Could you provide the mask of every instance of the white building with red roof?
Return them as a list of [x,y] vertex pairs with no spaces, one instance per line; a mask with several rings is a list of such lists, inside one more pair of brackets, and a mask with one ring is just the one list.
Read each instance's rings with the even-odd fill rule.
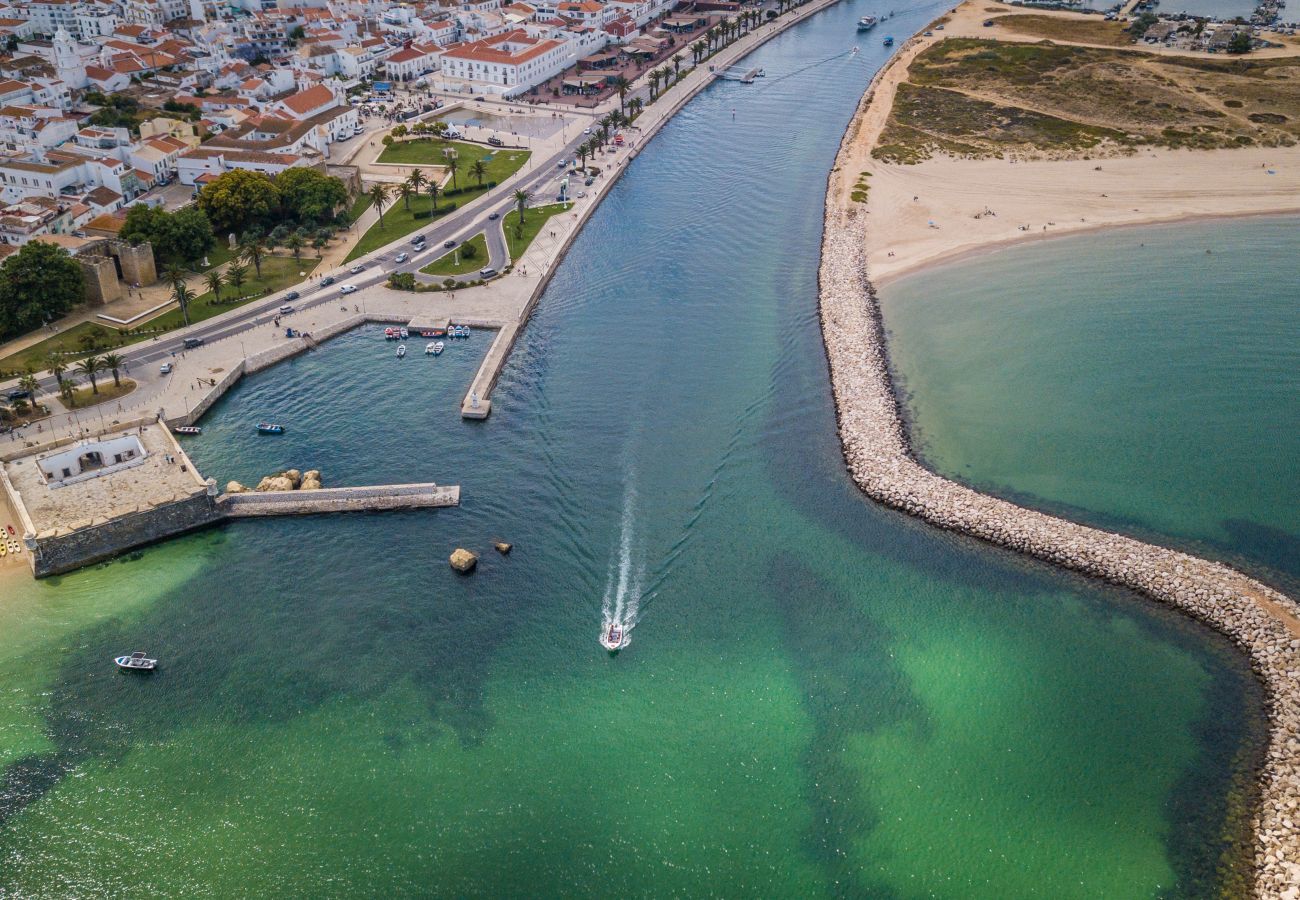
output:
[[481,40],[453,45],[442,53],[439,89],[455,92],[492,94],[504,97],[515,96],[559,73],[576,61],[569,41],[534,37],[521,30],[514,30]]
[[440,47],[413,43],[385,59],[385,72],[388,79],[394,81],[411,81],[423,75],[436,71],[439,67],[440,58],[443,52]]

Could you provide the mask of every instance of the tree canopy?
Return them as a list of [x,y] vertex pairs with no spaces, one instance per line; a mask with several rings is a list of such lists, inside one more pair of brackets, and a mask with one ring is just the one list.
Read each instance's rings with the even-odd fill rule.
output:
[[332,221],[336,209],[346,203],[348,196],[347,189],[341,180],[324,174],[315,169],[294,166],[278,174],[274,180],[280,194],[283,211],[287,217],[304,224],[317,224]]
[[242,233],[251,225],[265,226],[274,220],[280,209],[280,193],[274,181],[264,173],[247,170],[235,170],[222,174],[202,189],[198,198],[198,207],[205,213],[217,234]]
[[161,265],[180,263],[192,263],[200,259],[214,247],[216,242],[212,227],[206,215],[197,207],[188,207],[172,213],[138,203],[129,210],[119,236],[135,245],[147,240],[152,245],[156,262]]
[[0,336],[7,338],[31,331],[47,321],[63,315],[84,299],[84,276],[78,263],[61,247],[37,239],[26,244],[0,264]]

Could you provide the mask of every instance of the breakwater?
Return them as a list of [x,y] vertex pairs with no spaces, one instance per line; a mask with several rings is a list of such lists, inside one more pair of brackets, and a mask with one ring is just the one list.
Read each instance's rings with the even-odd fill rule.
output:
[[909,445],[890,376],[879,308],[867,268],[865,242],[869,223],[863,205],[850,199],[853,174],[843,164],[873,92],[869,88],[847,133],[829,181],[819,276],[819,308],[845,462],[856,484],[872,499],[946,529],[959,532],[1122,586],[1172,606],[1225,634],[1245,652],[1267,692],[1270,735],[1260,773],[1258,805],[1251,823],[1256,838],[1255,891],[1262,897],[1300,898],[1300,685],[1300,609],[1290,598],[1224,565],[1021,507],[936,475],[917,462]]
[[447,507],[459,505],[459,486],[449,486],[430,483],[414,483],[352,487],[320,488],[308,491],[243,493],[225,494],[218,498],[217,507],[225,516],[233,518],[281,515],[292,515]]

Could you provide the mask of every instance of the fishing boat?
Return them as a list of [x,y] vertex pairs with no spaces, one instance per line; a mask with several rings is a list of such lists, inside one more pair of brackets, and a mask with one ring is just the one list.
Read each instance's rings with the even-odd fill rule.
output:
[[875,17],[870,15],[867,15],[860,18],[857,23],[857,31],[866,31],[872,29],[877,25],[879,20]]
[[174,433],[186,435],[198,435],[202,433],[202,428],[198,426],[177,426],[172,429]]
[[444,345],[442,341],[437,341],[432,344],[432,354],[436,356],[441,354],[444,349]]
[[119,656],[114,659],[115,664],[121,669],[126,670],[134,670],[149,671],[154,670],[157,666],[157,659],[146,658],[144,651],[137,651],[127,656]]
[[386,327],[384,333],[386,340],[393,340],[398,338],[398,332],[396,328],[390,327]]
[[894,38],[891,36],[886,36],[883,41],[883,45],[887,47],[893,46],[894,42]]
[[435,346],[434,342],[430,342],[426,344],[425,351],[425,355],[434,355],[435,351]]
[[469,338],[471,333],[471,328],[467,325],[460,327],[460,332],[459,336],[465,338]]
[[610,623],[609,628],[601,633],[600,644],[612,653],[617,651],[626,645],[627,639],[626,630],[620,622],[615,621]]
[[15,535],[16,533],[13,524],[7,524],[7,530],[10,535]]
[[404,344],[398,346],[396,353],[397,358],[403,358],[406,354],[406,348]]
[[409,333],[407,327],[402,327],[399,329],[400,339],[404,340],[409,338]]
[[273,434],[278,435],[284,433],[284,426],[272,423],[258,423],[256,426],[257,431],[262,434]]

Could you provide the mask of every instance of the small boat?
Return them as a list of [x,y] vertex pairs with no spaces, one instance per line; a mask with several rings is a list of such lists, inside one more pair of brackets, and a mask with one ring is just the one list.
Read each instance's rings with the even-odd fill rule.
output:
[[435,345],[433,341],[426,344],[425,351],[425,355],[433,355],[435,351],[434,349]]
[[465,338],[469,338],[471,334],[471,330],[470,326],[466,325],[467,326],[461,326],[459,336]]
[[409,333],[407,327],[401,327],[399,330],[400,339],[404,340],[409,338]]
[[610,623],[609,628],[601,634],[600,642],[604,648],[612,653],[617,651],[626,645],[627,641],[627,635],[626,630],[621,623],[616,621]]
[[857,31],[864,31],[869,30],[877,25],[879,20],[875,17],[870,15],[867,15],[860,18],[857,23]]
[[10,535],[15,535],[16,533],[13,524],[7,524],[7,530]]
[[432,349],[432,354],[436,356],[441,354],[444,350],[444,343],[440,341],[436,341],[431,345]]
[[404,344],[398,346],[396,353],[397,358],[403,358],[406,354],[406,348]]
[[119,656],[114,659],[115,663],[120,669],[149,671],[154,670],[157,666],[157,659],[146,658],[144,651],[137,651],[127,656]]
[[273,434],[278,435],[284,433],[284,426],[272,423],[258,423],[256,426],[257,431],[262,434]]
[[397,335],[396,329],[392,327],[386,327],[384,331],[385,339],[390,340],[394,339]]
[[172,429],[174,433],[186,435],[198,435],[202,433],[202,428],[198,426],[177,426]]
[[887,36],[883,41],[883,45],[887,47],[893,46],[894,42],[894,38],[891,36]]

